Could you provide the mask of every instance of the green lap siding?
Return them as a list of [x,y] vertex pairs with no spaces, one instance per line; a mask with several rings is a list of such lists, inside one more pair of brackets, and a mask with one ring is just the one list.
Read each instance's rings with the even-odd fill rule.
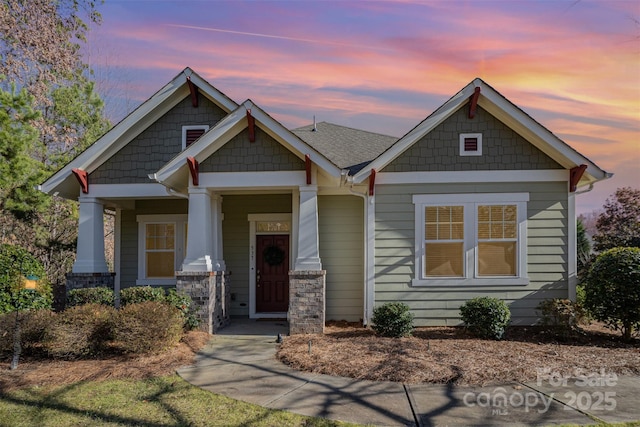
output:
[[[466,301],[476,296],[490,296],[505,300],[511,307],[513,324],[533,324],[537,318],[535,308],[545,298],[568,298],[568,195],[566,182],[548,182],[544,183],[527,183],[422,185],[382,185],[376,187],[375,258],[375,298],[376,306],[391,301],[403,301],[411,307],[417,325],[459,325],[459,307]],[[420,194],[502,193],[529,193],[530,200],[527,204],[527,266],[529,285],[413,287],[412,281],[415,277],[415,206],[412,202],[412,196]]]
[[359,321],[363,318],[364,278],[364,233],[363,202],[361,198],[353,196],[318,196],[319,222],[319,248],[323,269],[327,271],[326,280],[326,320],[336,320]]

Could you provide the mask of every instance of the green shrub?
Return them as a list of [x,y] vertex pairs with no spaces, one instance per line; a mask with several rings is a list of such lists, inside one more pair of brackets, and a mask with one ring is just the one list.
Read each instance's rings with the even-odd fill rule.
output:
[[[42,343],[46,329],[54,321],[55,313],[47,309],[33,310],[20,312],[21,343],[23,355],[34,355],[39,353],[43,350]],[[12,354],[13,350],[13,335],[15,324],[15,313],[0,314],[0,355],[7,355]]]
[[125,353],[141,354],[161,352],[177,344],[182,336],[183,328],[183,317],[179,310],[165,303],[152,301],[129,304],[120,309],[112,323],[112,329],[115,348]]
[[586,312],[580,304],[574,303],[568,299],[548,299],[541,302],[537,308],[540,314],[539,324],[553,332],[558,334],[563,338],[567,338],[575,334],[580,331],[579,325],[587,323],[587,319]]
[[595,319],[605,322],[612,329],[620,330],[626,340],[630,340],[633,332],[640,327],[640,248],[632,247],[621,247],[607,250],[599,255],[589,270],[585,285],[586,306]]
[[107,287],[96,287],[90,288],[75,289],[68,292],[67,299],[67,307],[72,307],[87,304],[100,304],[110,306],[114,306],[114,294],[113,290]]
[[475,335],[481,338],[492,339],[498,340],[503,338],[507,326],[510,320],[510,311],[507,305],[504,301],[495,298],[485,297],[477,297],[468,301],[460,307],[460,311],[461,317],[467,328]]
[[116,314],[115,308],[98,304],[86,304],[70,308],[58,314],[45,332],[44,339],[44,346],[49,355],[56,358],[73,359],[98,355],[106,351],[108,343],[111,339],[110,324],[112,319]]
[[170,289],[165,297],[165,302],[179,310],[183,317],[185,330],[193,330],[199,325],[199,321],[192,307],[192,300],[190,296],[182,292],[178,293],[175,289]]
[[[47,308],[51,308],[52,300],[52,288],[48,281],[44,267],[36,258],[23,248],[3,243],[0,247],[0,313],[4,313],[17,310],[23,310]],[[37,286],[35,290],[21,289],[24,279],[37,277]]]
[[414,317],[409,308],[406,304],[399,302],[394,302],[390,303],[386,303],[374,309],[372,321],[373,322],[372,329],[379,335],[387,337],[401,337],[410,336],[414,328],[413,323]]
[[164,289],[160,287],[142,286],[135,286],[120,290],[120,304],[123,306],[130,304],[146,302],[150,301],[161,302],[165,301],[165,293]]

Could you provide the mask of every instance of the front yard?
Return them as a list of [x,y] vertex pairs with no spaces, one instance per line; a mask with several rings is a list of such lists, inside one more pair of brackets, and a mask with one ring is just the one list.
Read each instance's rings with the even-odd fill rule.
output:
[[598,325],[586,327],[583,334],[571,339],[561,340],[536,327],[510,327],[503,341],[482,340],[472,337],[462,328],[445,327],[417,328],[411,338],[387,338],[377,337],[372,330],[343,323],[328,325],[325,336],[308,336],[302,335],[286,337],[278,352],[278,358],[284,363],[298,370],[376,381],[391,381],[411,383],[451,383],[461,385],[484,385],[517,381],[522,382],[536,380],[539,372],[555,373],[563,375],[577,375],[600,374],[603,369],[607,373],[640,375],[640,338],[628,343],[622,342],[620,336]]

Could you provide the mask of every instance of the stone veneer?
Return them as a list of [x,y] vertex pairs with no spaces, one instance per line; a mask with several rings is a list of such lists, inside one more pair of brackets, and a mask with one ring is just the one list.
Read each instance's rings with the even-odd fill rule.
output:
[[289,326],[290,334],[323,334],[324,332],[326,307],[325,309],[325,285],[326,271],[322,270],[316,271],[289,271]]
[[225,326],[230,322],[230,313],[229,309],[230,295],[230,281],[229,274],[220,271],[210,272],[192,272],[178,271],[176,274],[177,283],[176,288],[178,292],[182,291],[191,297],[196,313],[197,318],[200,322],[200,329],[209,333],[213,333]]
[[70,273],[66,275],[66,290],[67,294],[71,290],[84,288],[107,287],[113,290],[114,288],[114,283],[115,273]]

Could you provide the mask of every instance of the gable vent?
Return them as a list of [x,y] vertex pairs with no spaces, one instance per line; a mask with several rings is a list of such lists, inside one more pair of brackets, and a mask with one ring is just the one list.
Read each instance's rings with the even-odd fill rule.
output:
[[205,133],[208,131],[209,127],[208,125],[192,125],[188,126],[182,126],[182,150],[188,147]]
[[204,129],[192,129],[186,131],[186,146],[188,146],[194,142],[201,136],[205,133]]
[[482,156],[482,133],[464,133],[459,135],[459,156]]
[[464,151],[467,152],[472,151],[474,152],[478,150],[478,139],[474,137],[472,138],[464,138]]

